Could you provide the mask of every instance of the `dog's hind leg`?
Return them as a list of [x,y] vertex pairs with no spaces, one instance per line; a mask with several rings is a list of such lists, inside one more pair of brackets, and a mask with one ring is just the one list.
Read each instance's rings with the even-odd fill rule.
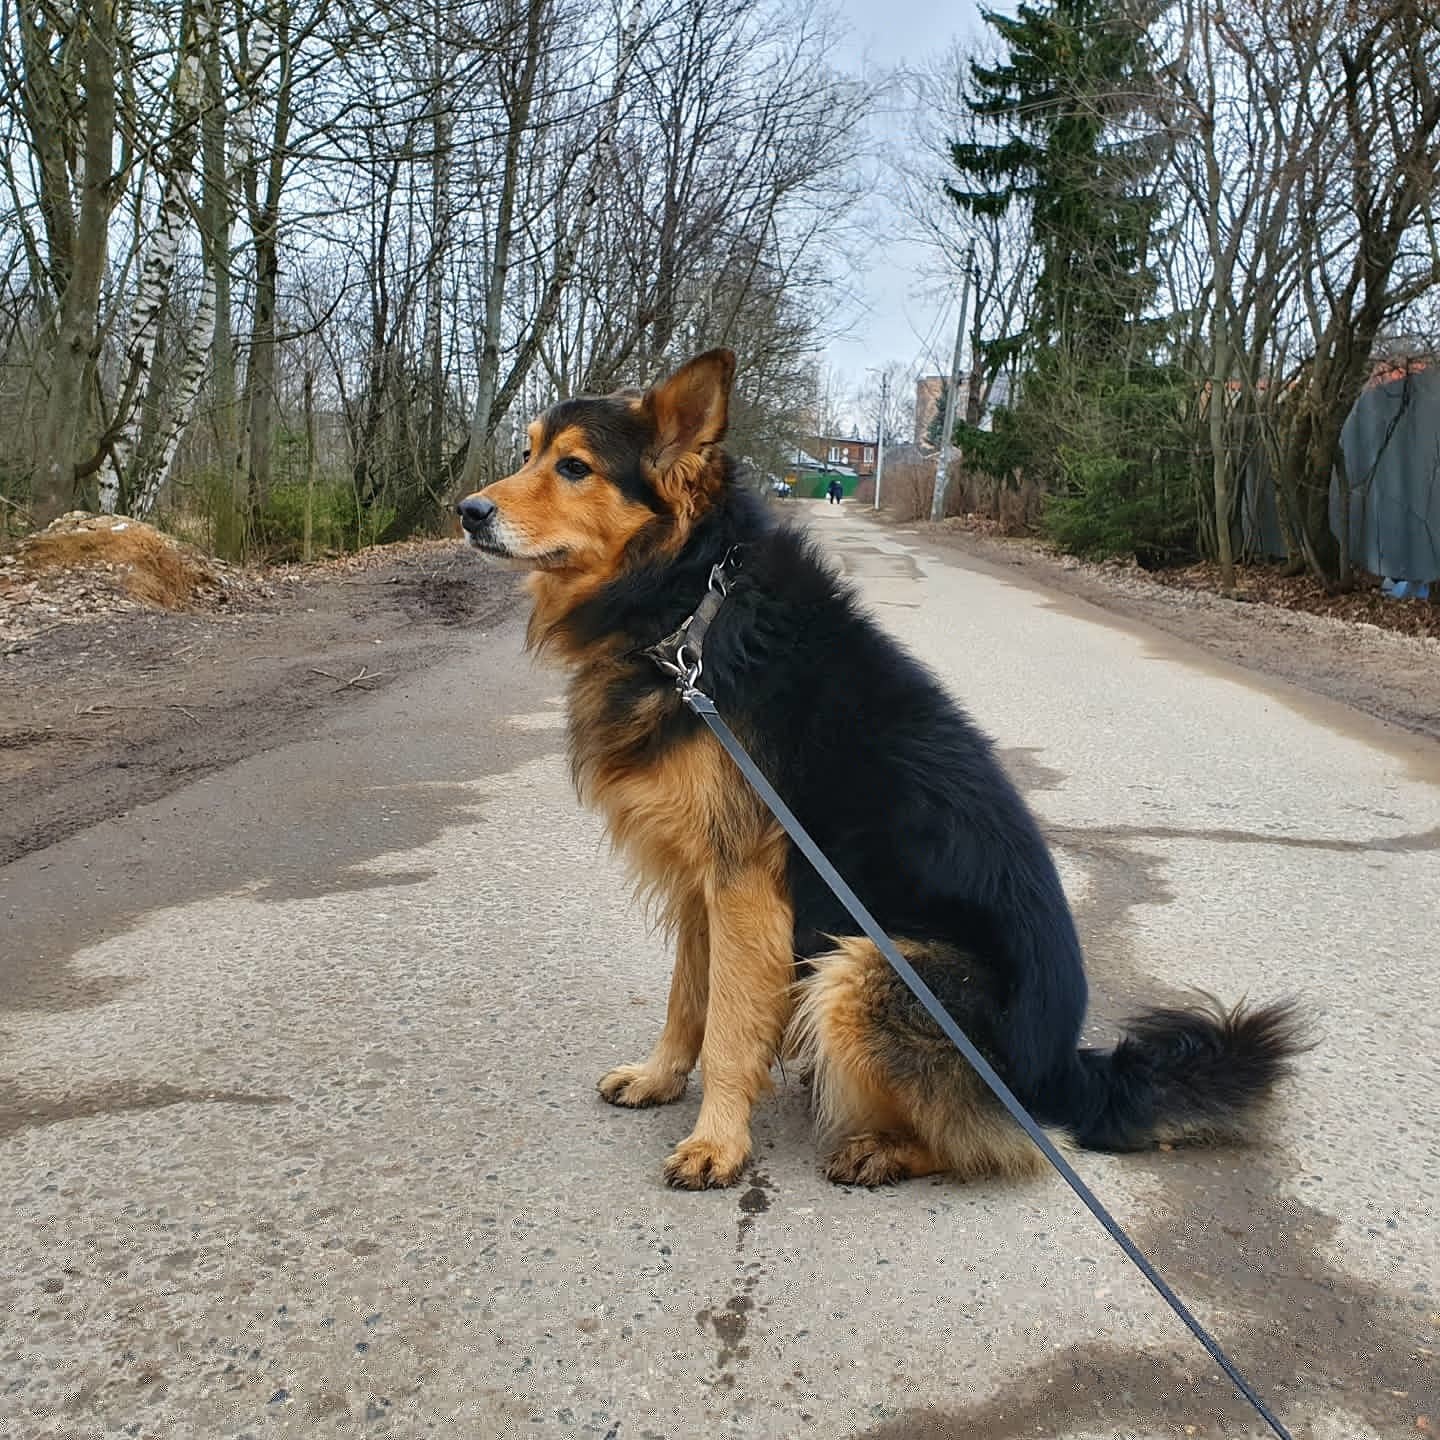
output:
[[635,1108],[671,1103],[682,1095],[701,1050],[705,1030],[709,983],[709,927],[703,897],[693,896],[680,901],[673,907],[676,953],[664,1027],[652,1053],[644,1062],[620,1066],[606,1074],[597,1084],[602,1097],[614,1105]]
[[[1043,1169],[1042,1157],[913,998],[870,941],[854,938],[839,940],[837,950],[814,960],[814,973],[801,982],[789,1043],[803,1065],[813,1069],[818,1128],[829,1150],[827,1177],[840,1183],[873,1185],[943,1171],[962,1179],[1033,1176]],[[967,956],[941,946],[902,941],[900,948],[972,1038],[985,1035],[994,1001]]]
[[861,1131],[848,1136],[828,1157],[825,1169],[826,1177],[836,1183],[874,1187],[944,1171],[949,1168],[944,1159],[919,1138],[905,1132]]

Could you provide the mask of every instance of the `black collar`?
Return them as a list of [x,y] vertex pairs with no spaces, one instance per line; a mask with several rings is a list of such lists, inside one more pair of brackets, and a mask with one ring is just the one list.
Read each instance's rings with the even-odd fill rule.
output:
[[644,653],[676,681],[677,688],[683,693],[694,689],[703,668],[703,647],[706,634],[729,594],[741,566],[741,545],[731,546],[722,559],[711,568],[706,591],[692,613],[676,630],[656,644],[645,648]]

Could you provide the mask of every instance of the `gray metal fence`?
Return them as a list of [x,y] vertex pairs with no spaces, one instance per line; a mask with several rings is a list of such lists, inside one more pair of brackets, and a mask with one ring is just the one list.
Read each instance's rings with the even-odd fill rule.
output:
[[[1440,581],[1440,366],[1406,369],[1362,392],[1342,431],[1342,444],[1350,485],[1350,554],[1353,565],[1385,577],[1423,582]],[[1285,551],[1278,521],[1274,485],[1263,458],[1255,453],[1246,466],[1240,538],[1245,555],[1283,556]],[[1331,529],[1341,537],[1339,476],[1331,480]]]

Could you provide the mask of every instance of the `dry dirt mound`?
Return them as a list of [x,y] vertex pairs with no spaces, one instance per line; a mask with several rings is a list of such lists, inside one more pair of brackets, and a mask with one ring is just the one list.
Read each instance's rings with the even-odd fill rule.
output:
[[205,555],[140,521],[125,517],[71,512],[24,541],[10,554],[0,558],[0,635],[21,636],[88,615],[144,610],[213,610],[230,606],[238,596],[268,593],[268,588],[247,573]]

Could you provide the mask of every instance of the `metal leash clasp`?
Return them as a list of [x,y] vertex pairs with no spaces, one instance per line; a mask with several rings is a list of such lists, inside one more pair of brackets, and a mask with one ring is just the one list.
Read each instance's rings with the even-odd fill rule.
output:
[[[688,632],[696,617],[693,613],[685,623],[686,637],[677,648],[675,656],[677,671],[677,686],[683,698],[696,693],[703,666],[702,646],[689,640]],[[737,548],[732,546],[721,560],[712,566],[707,583],[707,592],[722,601],[729,596],[730,586],[728,568]],[[718,608],[717,603],[712,606],[705,626]]]
[[695,691],[703,668],[702,654],[686,640],[677,648],[674,667],[677,689],[683,697]]
[[707,584],[708,590],[724,598],[728,596],[730,589],[729,568],[739,547],[731,546],[722,559],[712,567]]
[[733,578],[732,570],[740,545],[731,546],[719,562],[712,565],[707,582],[707,592],[677,631],[647,652],[659,667],[675,678],[677,692],[687,701],[699,695],[698,682],[703,670],[703,644],[710,625],[730,592]]

